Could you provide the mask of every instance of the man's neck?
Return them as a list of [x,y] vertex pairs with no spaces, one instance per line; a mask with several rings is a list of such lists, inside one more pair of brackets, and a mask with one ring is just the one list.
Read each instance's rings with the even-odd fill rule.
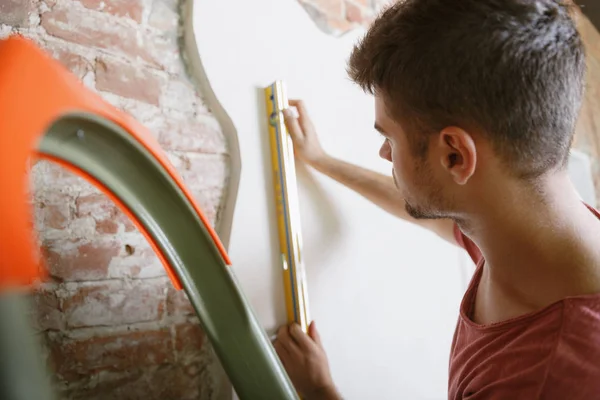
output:
[[547,178],[534,189],[517,185],[493,196],[461,226],[481,250],[486,261],[482,283],[507,296],[533,310],[568,296],[596,293],[600,292],[600,222],[581,201],[565,172]]

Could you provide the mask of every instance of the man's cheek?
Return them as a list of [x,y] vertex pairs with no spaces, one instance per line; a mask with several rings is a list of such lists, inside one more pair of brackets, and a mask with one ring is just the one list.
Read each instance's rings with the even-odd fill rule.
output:
[[394,171],[396,181],[400,184],[403,184],[408,177],[407,174],[407,170],[408,166],[402,161],[401,161],[394,163]]
[[407,177],[405,175],[404,171],[400,170],[401,169],[394,168],[393,172],[393,176],[396,188],[400,190],[400,191],[404,191],[407,189],[406,186],[406,181]]

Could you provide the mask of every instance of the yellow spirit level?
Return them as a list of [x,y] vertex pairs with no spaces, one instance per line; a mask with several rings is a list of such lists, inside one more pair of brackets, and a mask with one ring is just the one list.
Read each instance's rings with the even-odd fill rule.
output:
[[276,81],[265,89],[266,106],[271,147],[271,154],[278,226],[282,263],[282,267],[284,271],[284,284],[288,322],[297,322],[306,333],[309,323],[308,300],[304,265],[302,258],[302,244],[299,207],[293,145],[284,122],[283,110],[289,107],[285,86],[282,81]]

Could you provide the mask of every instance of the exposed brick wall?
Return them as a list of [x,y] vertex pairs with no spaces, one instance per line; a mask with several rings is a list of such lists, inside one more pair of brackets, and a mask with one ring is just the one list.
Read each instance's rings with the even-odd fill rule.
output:
[[[34,166],[32,178],[33,198],[42,251],[48,262],[51,278],[34,296],[34,320],[46,343],[48,362],[55,372],[56,382],[65,399],[213,399],[213,358],[190,304],[183,293],[175,291],[149,246],[127,218],[103,195],[84,181],[45,161]],[[151,130],[168,154],[213,224],[218,217],[228,171],[227,147],[219,125],[185,74],[179,47],[179,5],[177,0],[0,0],[0,37],[17,32],[33,39],[83,81],[87,87],[98,92],[110,103],[132,115]]]
[[382,7],[391,2],[390,0],[298,0],[309,14],[320,29],[327,33],[338,36],[343,34],[360,25],[364,26],[368,26],[376,14]]

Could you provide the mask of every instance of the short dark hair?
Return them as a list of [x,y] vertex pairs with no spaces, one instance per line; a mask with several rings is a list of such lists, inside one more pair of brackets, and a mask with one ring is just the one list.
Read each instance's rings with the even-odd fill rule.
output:
[[434,132],[450,125],[476,128],[488,135],[495,151],[521,177],[537,177],[552,169],[566,164],[582,99],[585,70],[585,50],[573,18],[574,3],[555,0],[403,0],[391,5],[378,16],[364,37],[356,44],[348,63],[348,76],[366,91],[382,95],[387,108],[396,120],[408,121],[420,130]]

